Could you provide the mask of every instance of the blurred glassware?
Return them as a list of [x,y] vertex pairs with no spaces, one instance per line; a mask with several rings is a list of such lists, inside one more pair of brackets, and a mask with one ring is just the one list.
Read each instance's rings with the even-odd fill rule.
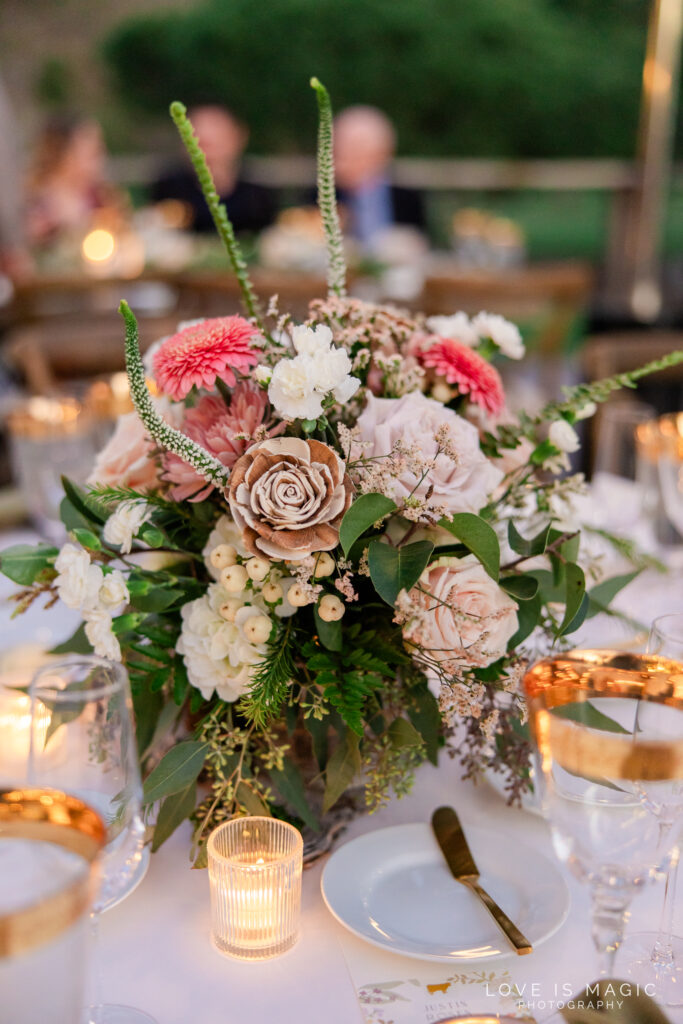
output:
[[[127,674],[123,666],[92,656],[83,655],[55,661],[37,671],[29,688],[32,705],[32,734],[27,770],[29,783],[38,786],[49,783],[85,801],[101,815],[107,829],[107,841],[101,858],[101,881],[93,912],[93,927],[99,914],[114,906],[130,893],[144,877],[150,855],[144,847],[144,827],[142,815],[142,787],[139,770],[132,704]],[[123,1017],[121,1007],[108,1007],[96,996],[90,1009],[89,1024],[109,1024],[113,1020],[133,1024],[150,1019],[127,1007]],[[45,729],[46,712],[50,717],[49,727]],[[55,764],[55,747],[60,754]]]
[[467,268],[487,270],[503,270],[521,266],[525,259],[525,240],[522,228],[509,218],[499,217],[487,211],[466,207],[460,209],[454,214],[452,222],[452,246],[459,264]]
[[556,854],[579,880],[590,887],[592,902],[592,935],[604,976],[612,977],[614,956],[622,943],[629,907],[636,892],[648,882],[660,878],[678,854],[677,847],[683,812],[683,664],[660,656],[596,650],[579,650],[541,661],[527,673],[524,680],[543,812],[549,821]]
[[59,517],[59,505],[64,496],[60,478],[63,474],[78,483],[84,482],[95,457],[97,446],[92,420],[80,403],[73,398],[34,396],[14,408],[7,417],[13,474],[18,484],[29,515],[38,533],[55,543],[64,539],[65,529]]
[[661,417],[658,422],[660,444],[658,468],[664,506],[668,517],[680,536],[683,538],[683,412]]
[[96,889],[97,871],[95,860],[107,837],[101,818],[82,801],[51,789],[0,789],[0,991],[2,995],[2,1020],[18,1024],[79,1024],[82,1018],[89,915]]
[[655,418],[655,410],[646,404],[633,400],[616,399],[609,402],[602,408],[598,419],[592,479],[592,491],[597,508],[603,509],[604,526],[614,532],[632,534],[636,527],[643,533],[642,542],[649,541],[649,546],[653,545],[651,525],[657,505],[658,491],[655,466],[639,457],[636,445],[636,431]]
[[[620,952],[620,964],[628,968],[630,974],[641,986],[650,985],[658,1000],[669,1006],[683,1006],[683,939],[674,935],[673,930],[678,862],[671,864],[667,876],[659,932],[635,933],[627,938]],[[660,654],[683,663],[683,612],[664,615],[654,620],[650,632],[647,651],[652,654]]]

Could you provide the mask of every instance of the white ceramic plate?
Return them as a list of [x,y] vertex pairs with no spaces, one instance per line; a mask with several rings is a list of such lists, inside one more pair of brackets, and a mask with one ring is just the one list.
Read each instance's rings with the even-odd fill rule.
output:
[[[329,911],[350,931],[377,946],[420,959],[444,962],[493,959],[515,953],[483,905],[469,890],[452,877],[430,827],[424,823],[385,828],[352,840],[332,854],[322,874],[321,889]],[[569,891],[557,866],[537,850],[503,834],[466,825],[465,832],[484,886],[535,947],[559,930],[569,911]]]

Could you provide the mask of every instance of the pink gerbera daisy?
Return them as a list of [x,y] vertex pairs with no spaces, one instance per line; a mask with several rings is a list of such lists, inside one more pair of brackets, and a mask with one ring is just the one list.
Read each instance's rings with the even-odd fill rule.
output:
[[489,363],[474,351],[456,340],[440,337],[425,351],[420,353],[420,361],[425,366],[434,369],[438,375],[444,377],[448,384],[457,386],[461,393],[467,394],[472,402],[480,406],[493,416],[499,414],[505,405],[504,389],[500,375]]
[[240,316],[207,319],[189,326],[164,340],[154,357],[153,363],[156,380],[161,391],[178,401],[183,400],[194,386],[208,388],[213,387],[218,377],[231,387],[236,383],[235,370],[243,373],[258,362],[258,355],[250,348],[250,341],[258,334],[253,326]]
[[[233,392],[228,408],[223,399],[214,395],[204,395],[194,408],[187,409],[181,430],[200,445],[229,469],[254,441],[257,433],[264,423],[267,410],[267,398],[265,392],[250,382],[240,382]],[[165,479],[173,485],[170,491],[170,498],[179,502],[186,500],[199,501],[207,497],[214,488],[191,466],[175,454],[166,453],[163,457]],[[287,424],[281,423],[266,432],[266,436],[273,436],[285,430]]]

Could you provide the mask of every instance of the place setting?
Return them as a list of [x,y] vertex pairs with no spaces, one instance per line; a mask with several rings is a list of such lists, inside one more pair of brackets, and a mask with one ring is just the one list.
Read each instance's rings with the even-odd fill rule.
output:
[[[474,171],[449,158],[404,159],[391,117],[351,94],[321,58],[320,78],[302,73],[301,90],[317,123],[315,160],[246,155],[250,128],[233,108],[188,95],[170,103],[166,128],[179,156],[137,190],[108,179],[104,131],[94,119],[52,119],[40,137],[26,186],[25,249],[7,254],[0,209],[0,270],[10,289],[0,326],[0,475],[0,674],[0,1024],[266,1024],[511,1024],[683,1024],[683,929],[676,889],[683,830],[683,338],[661,268],[645,261],[656,203],[647,175],[634,189],[621,275],[534,264],[532,239],[503,210],[448,206],[446,192]],[[665,169],[670,158],[647,133],[655,102],[646,75],[642,100],[642,165]],[[519,166],[525,189],[557,189],[561,173]],[[647,59],[663,61],[661,4],[652,5]],[[503,179],[474,160],[492,196]],[[430,170],[431,202],[411,183]]]

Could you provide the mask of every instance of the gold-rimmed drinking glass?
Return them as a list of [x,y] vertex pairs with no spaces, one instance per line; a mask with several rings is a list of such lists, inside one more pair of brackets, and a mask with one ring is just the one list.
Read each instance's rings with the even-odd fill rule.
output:
[[596,650],[580,650],[541,661],[529,670],[524,679],[542,808],[550,825],[556,855],[580,881],[589,886],[592,899],[592,936],[605,976],[613,976],[614,957],[623,939],[627,914],[635,894],[650,881],[662,879],[676,853],[683,812],[683,664],[661,656]]

